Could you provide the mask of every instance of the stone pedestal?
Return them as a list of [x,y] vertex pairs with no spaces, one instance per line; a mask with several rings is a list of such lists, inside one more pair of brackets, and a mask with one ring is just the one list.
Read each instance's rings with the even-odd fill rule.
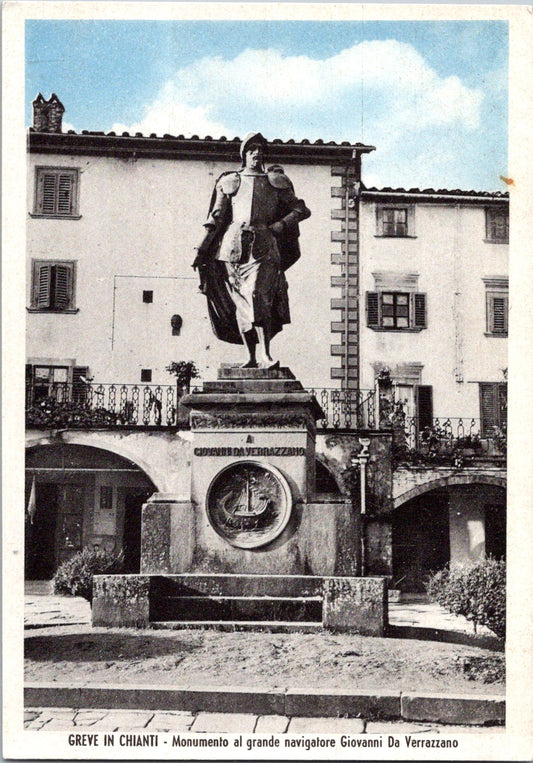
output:
[[[195,513],[195,552],[192,571],[219,572],[302,574],[306,571],[301,538],[298,534],[306,508],[313,500],[315,473],[315,452],[316,422],[323,414],[314,396],[305,391],[288,368],[266,369],[246,369],[229,364],[220,366],[217,381],[205,383],[202,392],[189,395],[181,401],[190,411],[191,428],[194,434],[191,498]],[[286,512],[286,521],[278,523],[279,529],[260,526],[263,520],[243,522],[243,532],[232,531],[230,525],[238,525],[236,504],[248,500],[251,512],[259,509],[260,493],[269,484],[273,487],[270,496],[276,504],[276,492],[285,493],[286,508],[274,507],[272,514]],[[238,484],[250,483],[256,497],[237,496]],[[223,506],[217,519],[217,507],[232,491],[234,475],[235,490],[228,499],[228,513]],[[225,521],[231,531],[225,532]],[[211,504],[215,504],[214,516]],[[241,515],[247,511],[241,507]]]
[[155,493],[143,507],[140,575],[96,576],[94,586],[93,625],[166,627],[173,622],[185,623],[185,628],[206,624],[216,627],[328,629],[382,635],[386,627],[387,609],[384,579],[357,578],[360,531],[358,514],[348,497],[320,503],[315,496],[315,452],[316,420],[324,415],[314,396],[304,390],[288,368],[261,370],[222,365],[216,381],[205,383],[203,391],[183,397],[180,405],[189,412],[193,436],[190,501],[167,494]]

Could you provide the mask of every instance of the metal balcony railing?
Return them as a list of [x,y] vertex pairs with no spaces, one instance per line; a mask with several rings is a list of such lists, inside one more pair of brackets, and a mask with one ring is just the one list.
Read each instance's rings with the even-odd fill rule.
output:
[[477,418],[459,417],[445,417],[435,418],[431,421],[431,425],[427,422],[421,423],[417,417],[405,417],[402,427],[397,429],[396,442],[404,452],[413,455],[418,455],[430,460],[454,458],[494,456],[503,456],[506,452],[507,435],[505,422],[501,427],[482,428],[481,420]]
[[[39,428],[74,428],[129,427],[143,426],[188,428],[188,412],[180,407],[177,385],[131,384],[98,384],[93,383],[56,383],[38,386],[28,382],[26,389],[26,421],[28,426]],[[325,415],[317,423],[318,429],[354,430],[361,429],[374,429],[376,425],[374,390],[343,390],[328,388],[316,388],[307,390],[314,394]],[[200,385],[191,387],[190,391],[194,392],[203,389]]]
[[[188,427],[185,413],[180,416],[178,391],[176,385],[126,384],[103,384],[87,383],[81,384],[53,383],[45,389],[27,385],[26,394],[26,419],[28,425],[38,427],[69,427],[84,428],[114,426],[134,427],[135,426],[176,427],[184,429]],[[191,391],[199,388],[191,387]]]
[[348,390],[328,388],[312,388],[307,391],[314,394],[324,413],[324,417],[317,421],[317,428],[322,429],[338,429],[343,430],[376,429],[376,399],[374,390]]

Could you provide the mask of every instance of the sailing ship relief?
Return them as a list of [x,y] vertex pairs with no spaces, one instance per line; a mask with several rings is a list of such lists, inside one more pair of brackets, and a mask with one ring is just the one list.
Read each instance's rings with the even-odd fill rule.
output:
[[231,542],[248,547],[259,545],[262,538],[273,533],[283,520],[288,507],[284,489],[277,476],[268,468],[258,462],[236,462],[221,472],[215,479],[209,491],[207,508],[211,523],[217,532]]

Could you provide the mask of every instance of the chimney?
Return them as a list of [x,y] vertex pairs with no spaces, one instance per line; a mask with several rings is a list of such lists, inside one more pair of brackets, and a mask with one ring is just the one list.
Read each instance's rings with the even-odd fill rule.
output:
[[46,131],[48,123],[47,112],[47,103],[40,92],[32,103],[33,109],[33,129],[40,132]]
[[53,93],[48,102],[48,131],[56,133],[62,133],[62,117],[65,109],[55,93]]
[[47,102],[40,92],[33,102],[33,129],[39,132],[47,132],[62,133],[62,116],[65,109],[54,92]]

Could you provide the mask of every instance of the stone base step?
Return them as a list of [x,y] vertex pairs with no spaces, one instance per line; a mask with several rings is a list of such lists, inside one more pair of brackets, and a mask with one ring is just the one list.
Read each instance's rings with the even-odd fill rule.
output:
[[304,390],[303,386],[298,380],[286,379],[224,379],[213,381],[206,381],[203,385],[203,393],[233,393],[260,392],[264,393],[271,392],[276,393],[299,392]]
[[189,573],[176,575],[170,574],[152,576],[150,582],[150,596],[153,600],[168,598],[174,596],[182,597],[187,595],[198,596],[204,595],[213,597],[222,596],[255,598],[264,597],[279,597],[295,599],[302,597],[316,597],[321,598],[323,594],[323,578],[316,576],[291,575],[234,574]]
[[242,379],[252,379],[256,380],[273,379],[289,379],[294,380],[295,376],[288,367],[280,367],[268,369],[252,368],[243,368],[237,364],[229,363],[222,363],[217,371],[218,380],[231,379],[229,380]]
[[217,595],[178,595],[155,599],[151,604],[150,620],[200,621],[204,620],[215,621],[315,621],[319,623],[322,621],[322,597],[287,597],[265,596],[256,597]]
[[250,631],[260,631],[272,633],[287,633],[291,632],[314,633],[321,631],[323,627],[321,623],[314,622],[252,621],[205,621],[154,621],[150,622],[150,628],[158,630],[165,629],[175,630],[186,629],[200,629],[204,628],[227,632]]

